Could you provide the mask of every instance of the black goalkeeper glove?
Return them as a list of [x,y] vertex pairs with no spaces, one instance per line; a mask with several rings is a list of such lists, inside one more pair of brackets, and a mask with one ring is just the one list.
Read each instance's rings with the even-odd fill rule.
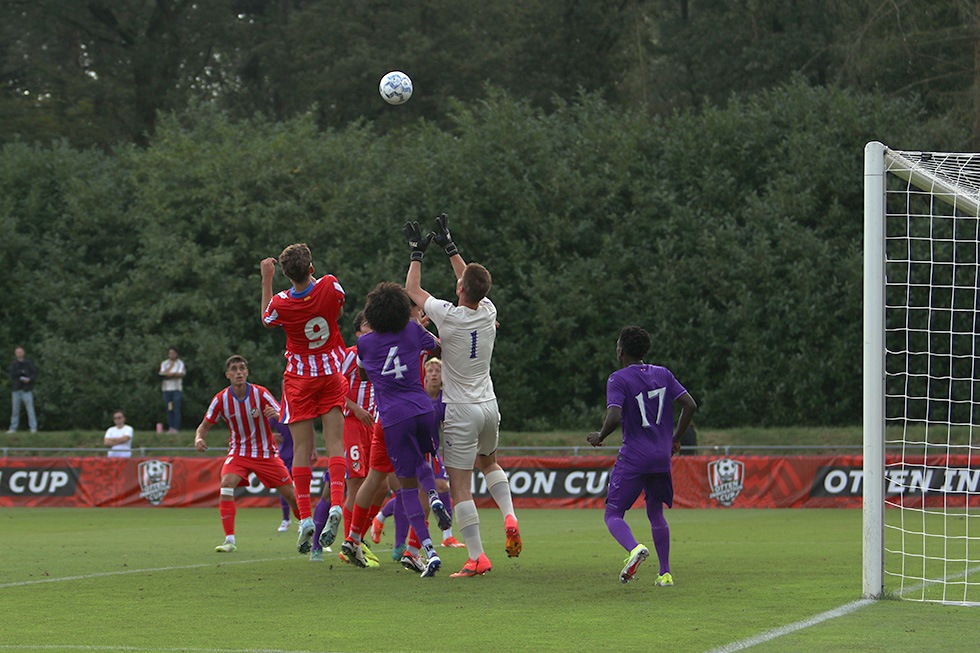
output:
[[411,256],[411,261],[422,261],[426,249],[435,235],[430,231],[425,237],[421,236],[419,222],[406,222],[403,231],[408,243],[412,249]]
[[444,248],[447,255],[452,256],[458,254],[458,250],[451,236],[448,225],[448,214],[443,213],[436,218],[437,228],[437,232],[432,232],[432,236],[435,243]]

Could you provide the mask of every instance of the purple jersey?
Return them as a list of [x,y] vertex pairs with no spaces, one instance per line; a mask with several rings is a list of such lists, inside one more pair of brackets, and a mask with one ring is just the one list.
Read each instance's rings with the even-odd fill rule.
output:
[[607,407],[618,406],[622,411],[622,422],[623,444],[616,464],[641,472],[669,472],[671,468],[671,452],[674,426],[673,415],[673,402],[687,392],[667,368],[648,364],[634,364],[610,374],[607,385]]
[[433,420],[434,422],[434,443],[437,451],[440,447],[440,429],[441,425],[445,420],[446,406],[442,399],[442,390],[434,397],[430,397],[434,414]]
[[269,418],[270,425],[282,436],[282,442],[278,445],[279,456],[291,471],[293,453],[293,442],[290,429],[288,425],[284,424],[273,418]]
[[410,321],[402,331],[395,333],[370,332],[359,337],[357,343],[358,358],[374,387],[377,404],[383,427],[387,429],[389,425],[433,410],[432,401],[423,388],[420,356],[421,352],[434,350],[438,343],[433,335],[414,321]]

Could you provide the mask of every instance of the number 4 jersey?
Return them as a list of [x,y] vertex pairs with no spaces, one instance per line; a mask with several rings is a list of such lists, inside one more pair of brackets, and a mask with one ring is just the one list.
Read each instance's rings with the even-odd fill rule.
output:
[[345,354],[345,346],[338,325],[338,317],[345,300],[345,291],[333,275],[326,275],[318,279],[314,279],[306,289],[297,294],[292,288],[275,294],[264,312],[263,321],[268,326],[281,326],[287,335],[285,356],[288,363],[284,374],[303,377],[317,377],[341,373]]
[[438,343],[433,335],[414,321],[409,321],[405,328],[395,333],[370,332],[359,337],[357,343],[358,358],[375,389],[375,397],[383,426],[386,430],[391,425],[410,417],[431,412],[433,408],[431,400],[421,384],[420,352],[434,350]]
[[617,463],[642,472],[669,472],[671,468],[671,451],[674,426],[673,413],[673,402],[687,392],[667,368],[648,364],[634,364],[619,370],[610,375],[607,385],[607,407],[616,406],[621,408],[623,441]]

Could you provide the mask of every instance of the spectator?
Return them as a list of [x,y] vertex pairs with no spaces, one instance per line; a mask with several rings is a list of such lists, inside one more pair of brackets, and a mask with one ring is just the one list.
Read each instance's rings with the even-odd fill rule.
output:
[[170,347],[168,351],[168,358],[161,363],[159,373],[162,378],[162,388],[166,410],[169,434],[177,434],[180,427],[181,415],[182,379],[185,374],[185,365],[179,358],[178,350],[174,347]]
[[122,410],[116,410],[113,414],[113,421],[114,425],[107,430],[104,437],[104,445],[110,448],[108,452],[108,457],[130,457],[132,444],[133,432],[133,428],[125,423],[125,417]]
[[697,455],[697,437],[696,428],[694,422],[692,421],[686,430],[682,433],[680,441],[681,447],[679,455]]
[[10,425],[7,434],[15,433],[19,426],[20,404],[24,405],[28,419],[28,425],[31,433],[37,433],[37,422],[35,413],[32,393],[37,375],[37,371],[33,362],[25,357],[25,351],[22,346],[17,346],[14,351],[15,357],[10,366],[9,373],[12,383],[12,409]]

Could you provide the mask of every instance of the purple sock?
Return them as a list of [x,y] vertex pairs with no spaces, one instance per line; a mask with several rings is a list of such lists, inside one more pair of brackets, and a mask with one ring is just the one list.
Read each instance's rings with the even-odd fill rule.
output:
[[669,550],[670,546],[669,529],[668,525],[663,513],[663,504],[657,501],[655,505],[647,504],[647,513],[651,523],[654,546],[658,556],[660,567],[660,575],[670,572],[669,557]]
[[279,499],[283,517],[283,521],[288,521],[291,517],[291,509],[290,507],[283,497],[280,496]]
[[392,516],[395,512],[397,500],[398,499],[394,498],[393,499],[385,503],[382,508],[381,513],[386,519]]
[[419,540],[425,549],[428,557],[435,553],[428,530],[422,505],[419,499],[417,487],[399,490],[406,514],[407,519]]
[[325,500],[321,499],[317,504],[314,510],[313,517],[315,528],[313,539],[313,550],[321,550],[319,543],[319,537],[325,527],[328,518],[330,507],[330,503],[329,499]]
[[417,468],[416,472],[419,485],[423,490],[431,502],[431,498],[438,495],[436,488],[434,474],[431,466],[428,461],[423,460]]
[[439,498],[443,503],[449,515],[452,516],[452,504],[450,492],[443,493],[439,493]]
[[409,522],[406,516],[405,510],[400,492],[400,490],[395,493],[395,499],[391,502],[396,504],[393,512],[395,523],[395,547],[405,544],[408,535],[409,527]]
[[623,518],[623,513],[618,513],[610,512],[607,507],[604,518],[609,531],[619,544],[625,548],[628,553],[638,544],[633,535],[630,528]]

